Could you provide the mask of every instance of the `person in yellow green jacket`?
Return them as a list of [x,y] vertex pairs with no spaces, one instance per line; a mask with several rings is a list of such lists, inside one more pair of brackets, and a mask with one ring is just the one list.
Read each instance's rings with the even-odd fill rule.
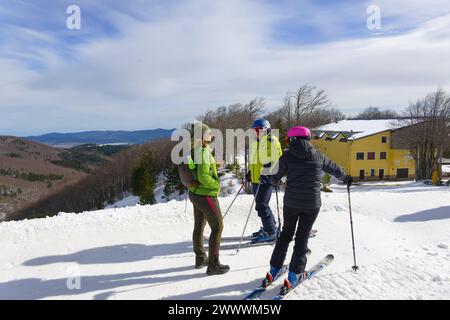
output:
[[274,216],[269,204],[271,197],[273,188],[267,175],[262,174],[265,168],[269,171],[278,161],[282,154],[282,148],[280,142],[276,137],[271,135],[271,127],[269,121],[263,119],[259,119],[253,122],[252,127],[255,131],[256,136],[256,140],[250,147],[250,162],[249,171],[246,176],[246,180],[252,183],[252,187],[255,197],[256,209],[261,220],[262,226],[259,231],[252,234],[252,242],[268,242],[276,240],[278,230]]
[[[223,274],[229,271],[229,266],[221,264],[219,260],[219,252],[223,227],[223,220],[218,198],[220,191],[220,181],[218,175],[216,163],[209,146],[211,142],[211,130],[205,125],[197,122],[192,129],[201,131],[202,135],[202,139],[193,140],[193,146],[192,155],[189,164],[189,168],[195,181],[195,183],[189,187],[189,198],[193,205],[194,209],[194,217],[193,246],[196,257],[196,261],[195,265],[197,269],[207,266],[207,274],[212,275]],[[209,239],[209,257],[206,253],[204,247],[204,236],[203,234],[206,223],[210,226],[211,232]]]

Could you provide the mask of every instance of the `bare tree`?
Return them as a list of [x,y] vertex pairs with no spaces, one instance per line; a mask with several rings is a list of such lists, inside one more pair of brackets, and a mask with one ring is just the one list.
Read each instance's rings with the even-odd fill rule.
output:
[[295,106],[294,115],[295,123],[299,124],[301,120],[308,119],[311,115],[316,109],[325,105],[329,102],[328,98],[324,90],[318,90],[317,87],[307,84],[300,87],[296,92],[294,96],[294,108]]
[[310,115],[308,121],[308,125],[313,128],[314,128],[327,124],[334,122],[340,121],[346,119],[346,117],[341,111],[336,108],[318,108]]
[[247,104],[244,107],[244,112],[246,116],[246,122],[244,128],[246,128],[250,127],[253,121],[257,118],[263,114],[265,107],[265,102],[263,97],[256,97],[256,98],[252,100]]
[[294,122],[293,119],[293,109],[292,98],[292,94],[288,92],[285,97],[280,112],[275,112],[277,113],[283,118],[286,125],[288,127],[292,126]]
[[438,89],[436,92],[429,94],[424,98],[410,104],[405,113],[405,119],[401,120],[400,124],[407,127],[399,130],[396,135],[398,140],[406,147],[410,149],[411,154],[416,163],[416,177],[419,179],[430,179],[433,173],[436,169],[441,174],[440,160],[442,157],[444,150],[450,146],[449,128],[450,120],[450,96],[442,89]]
[[379,119],[394,119],[399,117],[399,116],[395,111],[391,110],[380,110],[380,108],[376,107],[370,106],[357,115],[354,119],[362,119],[366,120]]
[[345,117],[340,111],[335,108],[328,108],[329,100],[324,90],[318,89],[314,86],[307,84],[302,86],[294,93],[288,92],[284,98],[282,106],[275,111],[266,116],[276,128],[280,130],[280,134],[284,135],[289,128],[296,125],[301,125],[310,127],[314,127],[325,124],[330,122],[344,119]]

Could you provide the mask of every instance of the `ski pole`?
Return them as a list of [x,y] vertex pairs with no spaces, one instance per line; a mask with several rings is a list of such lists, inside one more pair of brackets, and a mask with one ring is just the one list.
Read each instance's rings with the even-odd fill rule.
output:
[[352,268],[355,272],[360,268],[357,266],[356,259],[355,245],[354,236],[353,225],[352,212],[351,204],[350,189],[350,185],[347,186],[348,194],[349,208],[350,224],[351,228],[352,244],[354,264]]
[[238,196],[244,187],[244,186],[243,182],[241,187],[234,198],[230,205],[223,216],[223,220],[226,217],[229,211],[233,205]]
[[278,187],[277,185],[275,190],[276,192],[277,211],[278,217],[278,223],[277,238],[281,237],[280,236],[281,230],[281,222],[280,213],[279,202],[278,191]]
[[246,223],[245,223],[243,231],[241,237],[238,247],[237,252],[236,250],[236,255],[238,254],[240,250],[247,225],[249,221],[250,215],[252,211],[254,205],[257,197],[259,193],[261,183],[260,185],[259,183],[253,200],[247,217]]
[[188,189],[186,189],[185,204],[185,212],[184,210],[185,214],[187,212],[188,200],[188,191],[189,193]]

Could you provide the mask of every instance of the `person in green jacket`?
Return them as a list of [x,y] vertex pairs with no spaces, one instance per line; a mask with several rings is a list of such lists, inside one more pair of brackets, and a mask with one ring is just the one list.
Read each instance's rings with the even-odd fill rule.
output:
[[267,175],[262,174],[264,169],[268,171],[273,171],[274,167],[278,161],[282,154],[282,148],[278,139],[271,134],[271,127],[269,122],[265,119],[256,119],[252,125],[256,135],[256,141],[250,146],[250,164],[249,171],[246,176],[246,180],[252,183],[252,187],[255,198],[255,208],[262,223],[260,230],[252,234],[252,242],[269,242],[276,241],[278,232],[277,225],[272,211],[269,205],[272,193],[272,186]]
[[[189,189],[189,198],[193,205],[194,209],[194,220],[193,245],[196,258],[195,266],[199,269],[207,266],[207,274],[212,275],[223,274],[229,271],[229,266],[221,264],[219,260],[219,254],[223,224],[223,220],[218,198],[220,190],[220,183],[217,171],[216,163],[209,146],[211,142],[211,131],[205,124],[196,123],[193,129],[201,130],[202,135],[202,139],[193,140],[193,155],[194,159],[190,158],[189,166],[196,181]],[[207,222],[210,226],[211,232],[209,240],[209,258],[204,248],[204,229]]]

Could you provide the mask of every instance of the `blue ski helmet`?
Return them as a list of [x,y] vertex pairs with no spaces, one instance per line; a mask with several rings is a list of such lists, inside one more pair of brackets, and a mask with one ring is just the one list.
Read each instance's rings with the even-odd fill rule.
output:
[[253,122],[252,127],[253,129],[257,128],[270,129],[271,127],[271,126],[268,120],[264,119],[258,119]]

